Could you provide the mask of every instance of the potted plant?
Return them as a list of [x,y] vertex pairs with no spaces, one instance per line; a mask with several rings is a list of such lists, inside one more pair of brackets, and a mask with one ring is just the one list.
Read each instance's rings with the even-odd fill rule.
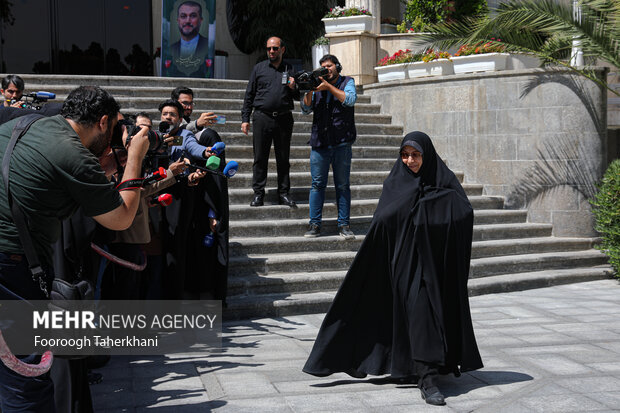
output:
[[313,68],[318,68],[319,65],[319,61],[324,55],[329,54],[329,39],[323,36],[318,38],[313,42],[312,51],[312,56]]
[[408,79],[408,68],[411,63],[421,61],[422,57],[422,53],[413,53],[410,49],[400,50],[390,56],[386,56],[378,62],[378,66],[375,69],[378,75],[378,81],[381,82],[395,80]]
[[439,76],[453,74],[454,72],[450,53],[443,51],[436,51],[433,49],[428,49],[422,54],[421,61],[410,64],[407,70],[408,78],[411,78],[427,76]]
[[393,34],[398,32],[397,30],[398,20],[393,17],[385,17],[381,19],[381,28],[380,33],[383,34]]
[[504,53],[505,49],[504,45],[498,43],[502,40],[492,38],[489,42],[481,42],[471,45],[466,44],[461,46],[453,58],[454,74],[477,72],[505,70],[506,63],[509,53]]
[[325,26],[325,32],[328,33],[344,31],[372,31],[372,14],[367,9],[363,8],[349,7],[351,8],[335,6],[327,13],[322,20]]

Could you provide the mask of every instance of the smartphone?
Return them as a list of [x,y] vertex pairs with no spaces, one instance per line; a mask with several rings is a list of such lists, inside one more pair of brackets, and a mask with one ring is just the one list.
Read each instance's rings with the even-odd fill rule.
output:
[[216,124],[225,124],[226,122],[226,116],[224,115],[217,115],[215,121]]
[[181,146],[183,143],[183,136],[174,136],[172,141],[168,144],[171,146]]

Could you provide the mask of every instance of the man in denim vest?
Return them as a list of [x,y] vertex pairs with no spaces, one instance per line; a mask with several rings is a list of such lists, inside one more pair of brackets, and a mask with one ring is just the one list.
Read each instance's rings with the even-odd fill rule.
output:
[[330,164],[332,166],[338,211],[338,226],[340,235],[345,239],[354,239],[355,235],[350,229],[350,213],[351,195],[349,182],[352,154],[352,145],[356,138],[356,132],[354,116],[354,105],[357,98],[354,80],[350,77],[340,75],[342,68],[336,56],[328,54],[319,59],[321,66],[327,69],[329,73],[321,78],[321,84],[315,89],[305,95],[302,104],[302,111],[307,114],[314,111],[311,137],[309,143],[312,148],[310,159],[312,182],[309,198],[309,213],[310,217],[309,230],[305,233],[304,237],[316,237],[320,235],[322,220],[322,212]]

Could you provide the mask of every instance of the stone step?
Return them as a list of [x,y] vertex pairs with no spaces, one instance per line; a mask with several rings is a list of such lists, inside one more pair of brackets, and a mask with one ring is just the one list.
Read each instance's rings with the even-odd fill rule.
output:
[[[374,171],[378,170],[383,171],[390,171],[395,162],[395,158],[387,159],[383,158],[367,159],[353,158],[351,171]],[[290,159],[290,172],[310,172],[310,166],[309,159]],[[239,172],[248,173],[252,171],[253,159],[247,158],[235,158],[228,156],[227,159],[230,160],[234,159],[239,165]],[[268,165],[268,171],[276,174],[276,162],[273,156],[269,158]]]
[[[403,138],[402,131],[397,134],[390,135],[378,134],[372,134],[362,133],[358,130],[357,138],[353,146],[359,145],[364,146],[391,146],[394,150],[394,157],[398,156],[398,149]],[[227,145],[235,146],[252,145],[252,136],[243,134],[239,131],[229,132],[216,129],[221,138]],[[292,147],[297,146],[308,146],[308,142],[310,137],[310,133],[302,133],[293,131],[291,142]]]
[[[362,123],[358,121],[356,123],[356,129],[358,134],[377,134],[398,135],[402,136],[403,130],[402,126],[389,124],[384,124]],[[305,143],[307,143],[311,132],[312,118],[310,117],[306,117],[306,121],[299,121],[295,122],[293,131],[296,133],[306,134],[306,139]],[[224,132],[240,132],[241,124],[241,120],[235,120],[229,121],[228,118],[226,124],[222,125],[216,125],[213,129],[219,133]],[[252,131],[252,127],[250,127],[250,132]]]
[[[352,145],[352,158],[391,158],[395,159],[398,155],[398,149],[394,147],[368,146],[357,144]],[[232,159],[242,158],[253,159],[253,147],[248,145],[247,146],[229,145],[227,143],[226,150],[226,156]],[[290,147],[290,159],[305,159],[309,161],[311,151],[311,147],[308,145],[303,145],[299,146],[295,145]],[[273,145],[270,150],[270,159],[275,159],[275,155]]]
[[[294,271],[298,273],[312,273],[318,271],[324,271],[347,270],[358,251],[339,250],[337,251],[299,251],[287,253],[274,253],[231,257],[229,264],[229,279],[239,276],[275,275]],[[500,274],[545,270],[550,268],[557,269],[571,268],[579,265],[588,266],[602,265],[607,263],[606,257],[597,250],[557,251],[546,252],[542,249],[534,253],[518,254],[511,255],[505,254],[471,259],[470,279]]]
[[[230,221],[255,220],[294,219],[308,219],[309,215],[309,205],[305,196],[306,202],[298,202],[296,208],[280,205],[266,205],[262,207],[250,207],[249,204],[251,197],[243,198],[244,203],[230,206]],[[378,201],[377,199],[352,199],[351,204],[351,216],[370,215],[374,214]],[[333,191],[328,191],[329,196],[325,202],[323,208],[323,218],[333,218],[337,217],[337,208],[335,200],[335,195]],[[525,222],[524,215],[520,212],[506,211],[506,215],[497,216],[497,221],[506,223],[511,222]],[[480,215],[486,210],[477,210],[475,216],[475,222],[482,223],[494,223],[487,215]],[[520,221],[510,221],[518,218]],[[487,220],[483,222],[479,219]]]
[[[350,185],[376,184],[382,184],[389,174],[390,170],[376,171],[350,171]],[[229,188],[247,188],[252,186],[252,173],[251,172],[239,172],[234,175],[234,179],[228,180]],[[310,172],[290,172],[291,187],[301,186],[309,183],[310,176]],[[267,182],[266,187],[276,187],[277,183],[277,174],[275,173],[268,173]],[[462,183],[464,176],[463,172],[455,171],[456,176]],[[330,170],[328,181],[328,185],[333,185],[333,178]],[[472,187],[479,186],[475,184],[467,184]]]
[[[389,174],[389,170],[384,171],[351,171],[350,176],[350,185],[377,184],[382,184]],[[251,172],[238,172],[234,177],[228,181],[229,188],[248,188],[252,186],[252,173]],[[312,180],[309,172],[293,172],[289,174],[292,188],[306,185]],[[277,174],[273,173],[269,173],[267,179],[266,187],[277,187]],[[328,181],[328,186],[333,186],[333,175],[330,170]],[[234,159],[232,156],[230,159]]]
[[[236,121],[241,122],[241,110],[243,102],[240,100],[236,100],[234,105],[227,101],[218,101],[203,99],[194,99],[195,105],[195,111],[191,118],[196,119],[201,112],[213,111],[220,115],[225,115],[228,122]],[[147,112],[152,119],[159,120],[160,116],[159,105],[167,98],[152,98],[140,100],[137,98],[119,98],[117,100],[121,107],[124,113],[132,114],[138,112]],[[388,124],[391,122],[391,115],[385,114],[380,114],[376,109],[376,105],[366,107],[362,104],[356,105],[355,119],[357,123]],[[294,110],[293,117],[295,122],[312,122],[312,116],[304,114],[299,110]],[[358,111],[358,107],[363,109]]]
[[[291,219],[244,221],[230,221],[230,233],[231,241],[235,238],[258,237],[282,237],[301,236],[307,231],[308,219]],[[500,223],[502,224],[474,225],[473,241],[550,236],[552,228],[551,224],[527,223]],[[352,216],[350,220],[351,229],[357,236],[366,234],[372,219],[372,214],[367,216]],[[322,235],[337,235],[337,218],[324,218],[322,224]]]
[[[316,252],[331,251],[357,251],[366,236],[358,235],[355,240],[345,240],[337,235],[332,235],[313,238],[304,238],[303,236],[270,238],[235,238],[230,241],[230,257],[238,257],[257,256],[269,254],[275,251],[279,253]],[[472,258],[477,258],[507,255],[516,255],[540,252],[573,251],[591,249],[596,239],[591,238],[574,238],[538,237],[534,238],[510,239],[487,241],[475,241],[472,245]]]
[[594,249],[590,249],[585,251],[569,251],[501,256],[480,258],[472,261],[470,273],[470,278],[477,278],[492,275],[523,272],[540,271],[550,269],[568,269],[580,266],[585,267],[603,265],[607,263],[607,257],[599,251]]
[[160,77],[109,76],[93,75],[51,75],[29,74],[20,74],[26,85],[26,90],[29,91],[47,90],[43,88],[52,89],[56,87],[71,90],[81,85],[90,85],[99,86],[105,89],[117,89],[120,91],[130,92],[137,89],[146,87],[166,89],[168,91],[167,96],[176,87],[180,85],[189,87],[193,90],[234,89],[245,91],[248,82],[244,80],[214,79],[184,78]]
[[[251,295],[238,295],[232,296],[227,300],[228,306],[224,311],[223,317],[228,320],[253,318],[258,317],[277,317],[298,314],[321,313],[327,312],[346,271],[317,273],[314,282],[321,282],[335,287],[329,290],[308,292],[286,292]],[[610,266],[606,265],[587,267],[504,274],[469,280],[468,287],[470,296],[499,292],[518,291],[555,285],[590,281],[609,278],[613,272]],[[278,280],[272,280],[270,284],[278,284]],[[280,278],[279,285],[284,284],[284,280]],[[300,284],[305,281],[300,279]],[[255,277],[263,279],[267,277]]]
[[[378,199],[381,194],[383,188],[382,184],[351,185],[351,200],[368,199]],[[481,186],[476,186],[470,187],[468,184],[467,188],[471,192],[467,194],[472,197],[474,203],[474,207],[483,208],[501,208],[503,201],[503,197],[482,197],[475,194],[482,192]],[[238,205],[244,206],[248,205],[254,194],[253,190],[249,188],[229,188],[229,202],[231,206]],[[298,186],[290,188],[289,195],[298,203],[308,203],[309,197],[310,186]],[[278,205],[278,196],[277,189],[268,187],[265,191],[265,205],[269,204]],[[336,196],[334,186],[326,187],[326,202],[334,202]],[[259,207],[253,209],[261,209]]]

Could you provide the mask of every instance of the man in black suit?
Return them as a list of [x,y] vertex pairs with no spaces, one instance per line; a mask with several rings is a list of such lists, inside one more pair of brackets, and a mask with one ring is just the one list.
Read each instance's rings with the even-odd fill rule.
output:
[[177,11],[177,21],[181,38],[180,40],[172,44],[170,48],[172,59],[169,66],[164,69],[168,76],[193,77],[207,77],[208,42],[207,38],[199,34],[203,19],[202,14],[202,6],[197,2],[188,0],[180,4]]

